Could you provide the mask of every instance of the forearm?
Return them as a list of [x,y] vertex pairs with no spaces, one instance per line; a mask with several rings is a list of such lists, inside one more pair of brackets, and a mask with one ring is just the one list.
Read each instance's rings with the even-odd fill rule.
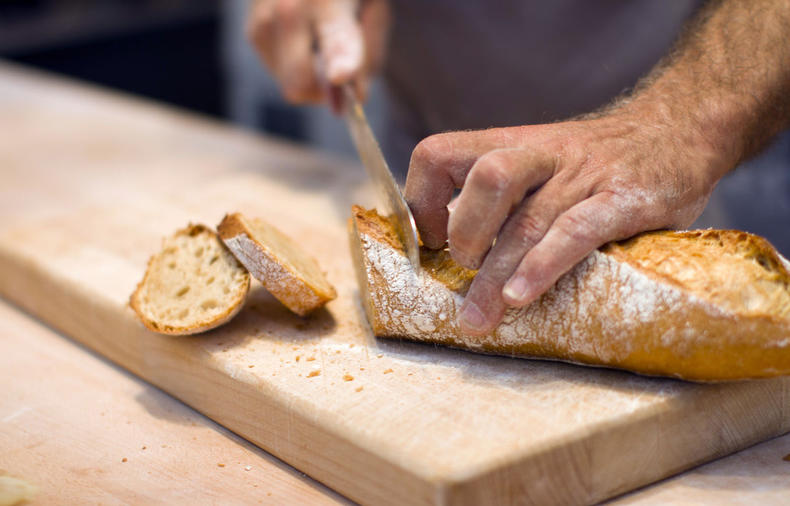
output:
[[790,3],[785,0],[725,0],[710,2],[691,23],[672,52],[639,84],[631,95],[610,110],[652,116],[660,122],[685,131],[698,144],[711,150],[712,170],[718,177],[758,151],[790,123]]

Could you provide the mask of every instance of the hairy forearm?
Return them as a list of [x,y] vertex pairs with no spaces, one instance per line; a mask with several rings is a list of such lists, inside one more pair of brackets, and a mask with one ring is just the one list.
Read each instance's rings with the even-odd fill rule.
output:
[[695,132],[697,144],[704,144],[711,150],[712,170],[721,175],[765,146],[773,136],[790,124],[790,3],[786,0],[724,0],[709,2],[689,25],[673,50],[651,73],[638,84],[633,93],[612,106],[609,112],[634,112],[651,115],[662,123]]

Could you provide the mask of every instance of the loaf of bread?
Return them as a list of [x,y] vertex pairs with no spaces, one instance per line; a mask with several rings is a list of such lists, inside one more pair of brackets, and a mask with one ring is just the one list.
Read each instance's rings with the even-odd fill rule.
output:
[[204,225],[190,225],[164,240],[162,250],[150,258],[145,275],[130,299],[130,305],[147,328],[160,333],[179,335],[191,334],[209,330],[231,319],[241,308],[249,288],[250,279],[249,274],[222,242],[214,231]]
[[302,246],[273,226],[260,219],[249,219],[238,213],[226,215],[218,227],[218,232],[225,244],[249,271],[276,298],[296,314],[303,316],[320,307],[336,297],[336,290],[328,281],[315,259],[305,252]]
[[351,246],[363,303],[372,330],[379,337],[396,337],[442,344],[485,353],[548,359],[630,370],[641,374],[667,376],[699,381],[713,381],[768,377],[790,374],[790,264],[764,239],[744,232],[724,230],[645,233],[623,242],[611,243],[594,252],[564,276],[542,297],[524,308],[508,310],[501,325],[485,336],[463,335],[456,322],[456,313],[476,272],[459,267],[445,250],[421,250],[421,273],[412,270],[391,223],[376,213],[354,206],[350,223]]

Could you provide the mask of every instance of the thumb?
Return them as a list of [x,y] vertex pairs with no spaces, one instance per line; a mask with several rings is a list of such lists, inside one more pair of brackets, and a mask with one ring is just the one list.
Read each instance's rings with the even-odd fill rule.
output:
[[333,85],[341,85],[358,76],[362,69],[364,60],[364,47],[361,29],[356,14],[358,1],[353,0],[323,0],[318,2],[314,21],[319,49],[323,67],[326,73],[326,79]]

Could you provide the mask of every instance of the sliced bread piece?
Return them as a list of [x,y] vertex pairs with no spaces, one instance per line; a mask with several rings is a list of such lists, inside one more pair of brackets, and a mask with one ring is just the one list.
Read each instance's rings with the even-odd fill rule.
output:
[[249,288],[250,278],[249,274],[224,245],[215,232],[206,226],[192,224],[164,240],[162,250],[150,258],[145,276],[131,297],[130,304],[147,328],[165,334],[183,335],[197,333],[214,328],[229,320],[241,309]]
[[249,219],[238,213],[226,215],[218,227],[219,235],[231,251],[250,272],[276,298],[296,314],[304,316],[337,296],[335,288],[329,283],[316,260],[305,252],[302,246],[273,226],[258,218]]
[[376,213],[354,206],[351,221],[351,246],[364,306],[373,332],[380,337],[397,337],[443,344],[488,353],[541,358],[632,370],[642,374],[671,376],[692,380],[713,381],[790,375],[790,264],[764,239],[744,232],[728,230],[705,230],[685,232],[649,232],[623,242],[611,243],[595,251],[563,277],[542,297],[526,307],[508,310],[501,325],[485,336],[464,335],[456,322],[456,315],[475,273],[456,264],[446,250],[421,250],[422,272],[413,271],[391,223]]

